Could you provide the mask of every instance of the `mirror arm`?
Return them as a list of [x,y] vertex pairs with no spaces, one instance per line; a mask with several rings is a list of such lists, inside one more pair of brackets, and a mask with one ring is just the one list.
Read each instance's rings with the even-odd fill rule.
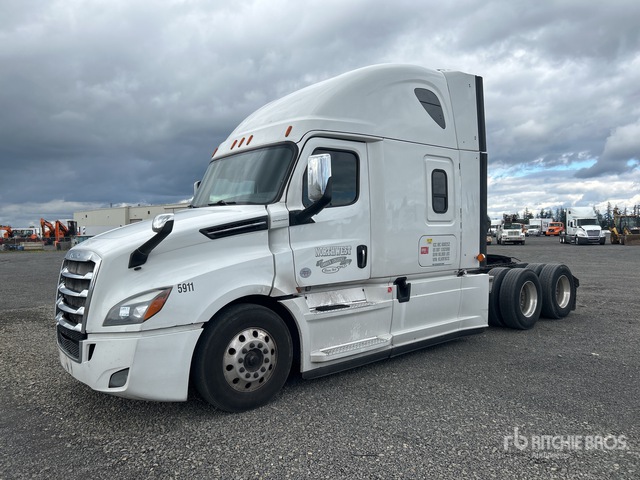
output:
[[312,217],[319,213],[331,202],[332,192],[332,177],[329,177],[323,196],[318,200],[303,210],[295,213],[290,217],[290,226],[309,223]]

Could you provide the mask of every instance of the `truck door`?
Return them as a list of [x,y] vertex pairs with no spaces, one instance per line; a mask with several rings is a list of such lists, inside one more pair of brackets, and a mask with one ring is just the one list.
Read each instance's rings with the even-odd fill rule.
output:
[[366,144],[323,138],[312,138],[303,147],[300,159],[294,172],[287,196],[287,205],[290,211],[299,211],[312,203],[308,200],[306,166],[308,156],[326,153],[331,154],[332,174],[332,199],[330,204],[312,218],[312,223],[290,226],[290,242],[293,253],[296,282],[300,287],[328,284],[335,284],[368,279],[370,275],[370,232],[368,166]]

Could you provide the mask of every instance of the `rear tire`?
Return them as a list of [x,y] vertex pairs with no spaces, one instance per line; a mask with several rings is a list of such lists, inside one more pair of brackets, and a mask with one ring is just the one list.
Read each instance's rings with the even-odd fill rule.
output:
[[271,310],[260,305],[238,304],[225,309],[215,316],[205,328],[195,350],[192,376],[196,389],[205,400],[219,409],[230,412],[239,412],[249,410],[266,404],[278,393],[288,378],[292,363],[293,351],[291,336],[287,327],[281,318]]
[[544,266],[540,274],[540,279],[542,290],[542,316],[546,318],[555,319],[563,318],[569,314],[575,302],[576,288],[574,278],[570,270],[567,266],[560,264],[558,265],[550,264]]
[[502,319],[502,316],[500,312],[500,304],[499,302],[501,285],[506,274],[511,269],[503,267],[497,267],[490,270],[489,274],[492,278],[492,285],[489,297],[489,301],[488,322],[490,326],[504,327],[506,326]]
[[537,275],[532,271],[528,269],[511,269],[505,276],[500,289],[500,308],[503,322],[509,327],[522,330],[531,329],[535,324],[539,318],[541,309],[541,290],[540,281]]
[[546,264],[533,263],[529,263],[526,268],[533,271],[535,274],[539,276],[541,274],[540,273]]

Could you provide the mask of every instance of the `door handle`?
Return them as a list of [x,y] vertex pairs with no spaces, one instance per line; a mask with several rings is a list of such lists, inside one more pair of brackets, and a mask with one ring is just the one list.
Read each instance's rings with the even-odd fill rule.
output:
[[357,263],[358,267],[362,269],[366,267],[367,263],[367,258],[368,254],[367,247],[366,245],[359,245],[357,248]]

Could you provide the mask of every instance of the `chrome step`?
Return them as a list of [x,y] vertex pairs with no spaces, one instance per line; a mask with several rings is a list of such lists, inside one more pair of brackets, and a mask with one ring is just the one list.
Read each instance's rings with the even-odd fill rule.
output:
[[391,345],[392,335],[380,335],[382,336],[372,337],[357,341],[325,348],[311,352],[310,358],[312,362],[316,363],[321,362],[325,362],[381,348]]

